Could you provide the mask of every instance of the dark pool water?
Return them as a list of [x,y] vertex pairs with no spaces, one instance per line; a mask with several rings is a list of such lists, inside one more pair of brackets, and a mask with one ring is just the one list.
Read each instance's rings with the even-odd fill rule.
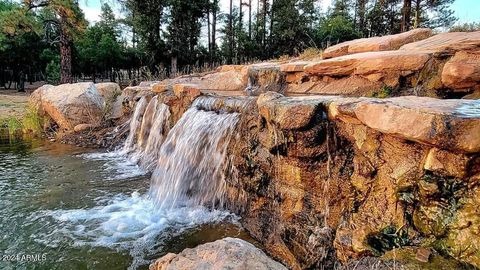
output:
[[[169,252],[178,252],[187,247],[191,247],[228,236],[251,240],[247,235],[236,223],[236,218],[229,213],[198,208],[192,209],[187,207],[161,210],[156,209],[145,194],[149,185],[149,176],[137,171],[131,174],[125,173],[135,171],[135,167],[122,165],[119,161],[91,159],[87,157],[96,151],[31,139],[16,140],[4,137],[0,142],[0,256],[0,269],[146,269],[151,261]],[[117,169],[115,161],[120,164]]]

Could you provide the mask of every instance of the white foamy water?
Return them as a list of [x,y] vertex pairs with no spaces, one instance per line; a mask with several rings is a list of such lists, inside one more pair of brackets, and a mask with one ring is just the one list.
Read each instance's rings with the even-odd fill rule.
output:
[[[98,246],[127,251],[134,259],[130,268],[134,269],[151,261],[145,259],[147,254],[155,254],[155,247],[160,248],[163,240],[182,233],[186,230],[203,224],[220,222],[228,218],[235,220],[234,215],[222,210],[213,210],[223,207],[225,192],[226,151],[239,119],[239,113],[228,113],[219,110],[213,111],[216,100],[212,98],[198,98],[170,131],[168,126],[170,115],[169,108],[154,98],[148,103],[143,97],[138,103],[130,123],[130,133],[123,147],[115,152],[86,154],[84,158],[104,161],[106,169],[111,171],[113,178],[126,178],[142,174],[154,169],[148,194],[142,195],[136,192],[130,196],[120,195],[104,200],[99,200],[97,206],[87,209],[59,210],[37,212],[31,219],[39,219],[47,216],[55,221],[54,228],[50,234],[36,236],[37,241],[42,241],[47,245],[58,245],[64,242],[65,237],[71,240],[75,246]],[[232,101],[226,105],[243,106],[243,101]]]
[[183,207],[163,209],[156,208],[153,201],[135,191],[131,196],[118,195],[108,200],[98,201],[101,205],[88,209],[40,211],[31,217],[32,221],[36,221],[49,217],[55,221],[54,228],[51,233],[35,236],[35,241],[40,242],[50,247],[57,247],[65,243],[65,238],[71,239],[74,246],[87,246],[111,248],[120,251],[127,251],[133,258],[133,262],[130,268],[134,269],[141,265],[149,264],[151,260],[144,258],[148,255],[157,253],[156,247],[161,250],[163,240],[180,234],[186,230],[204,224],[216,223],[228,219],[232,222],[236,222],[236,217],[226,211],[212,210],[202,207]]
[[175,207],[181,205],[222,207],[225,194],[225,165],[227,148],[239,118],[239,113],[221,113],[213,111],[207,111],[199,109],[211,104],[212,98],[198,98],[191,107],[185,113],[169,133],[164,143],[160,149],[158,164],[153,174],[149,194],[151,199],[155,201],[159,208]]
[[169,122],[170,114],[169,107],[163,103],[159,103],[155,95],[148,104],[146,98],[142,97],[137,104],[130,123],[130,132],[123,146],[115,151],[103,153],[92,153],[80,155],[84,158],[94,160],[105,161],[104,166],[106,172],[110,175],[109,179],[126,179],[143,175],[154,170],[157,163],[159,150],[169,130]]

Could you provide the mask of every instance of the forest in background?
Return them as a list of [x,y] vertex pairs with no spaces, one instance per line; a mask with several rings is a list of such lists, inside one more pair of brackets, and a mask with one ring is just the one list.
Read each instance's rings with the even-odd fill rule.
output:
[[[18,1],[0,0],[0,87],[12,81],[18,82],[42,80],[54,84],[85,80],[137,81],[155,78],[159,79],[186,73],[207,70],[222,64],[238,64],[288,56],[297,56],[307,48],[322,49],[330,45],[357,38],[387,35],[407,31],[413,28],[426,27],[444,30],[450,28],[457,21],[450,6],[455,0],[334,0],[329,10],[321,10],[319,0],[230,0],[228,11],[220,10],[219,0],[115,0],[122,8],[122,16],[116,16],[108,2],[103,3],[100,20],[93,24],[88,24],[77,0],[28,0]],[[461,30],[473,30],[478,28],[478,24],[461,26]]]

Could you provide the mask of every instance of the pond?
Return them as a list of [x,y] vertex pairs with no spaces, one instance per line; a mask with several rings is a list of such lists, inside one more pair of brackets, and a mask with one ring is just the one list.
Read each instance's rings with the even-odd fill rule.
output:
[[146,195],[150,182],[150,176],[125,158],[110,154],[98,154],[96,150],[84,149],[36,139],[13,140],[9,138],[2,138],[0,142],[0,248],[1,254],[0,269],[148,269],[148,264],[168,252],[179,252],[185,248],[192,247],[228,236],[251,240],[239,225],[236,217],[228,212],[215,210],[211,211],[201,207],[179,207],[160,210],[156,208]]

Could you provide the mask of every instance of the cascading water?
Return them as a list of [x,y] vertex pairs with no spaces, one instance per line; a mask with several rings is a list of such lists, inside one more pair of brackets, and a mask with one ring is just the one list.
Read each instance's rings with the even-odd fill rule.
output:
[[98,205],[92,208],[46,211],[41,211],[31,218],[36,219],[46,216],[52,217],[59,222],[60,228],[44,237],[60,236],[72,239],[78,247],[85,245],[107,247],[119,250],[128,250],[133,259],[131,270],[151,262],[146,257],[163,252],[162,242],[200,225],[226,221],[235,222],[236,218],[228,212],[222,210],[226,189],[225,175],[227,170],[227,148],[233,136],[240,114],[250,100],[204,97],[196,98],[192,105],[171,130],[169,130],[170,111],[168,106],[159,102],[154,98],[149,102],[144,98],[140,99],[131,120],[130,133],[123,147],[117,152],[102,154],[112,157],[123,156],[138,163],[143,168],[153,171],[150,187],[147,193],[143,195],[136,190],[131,196],[119,194],[107,200],[100,200]]
[[167,105],[158,102],[157,95],[148,102],[146,98],[142,97],[137,103],[135,110],[130,121],[130,132],[122,147],[114,152],[89,154],[83,156],[91,159],[113,161],[107,164],[108,168],[116,173],[116,178],[128,178],[136,175],[140,175],[153,170],[156,164],[160,147],[164,140],[169,130],[169,125],[170,111]]
[[218,206],[223,206],[223,198],[225,193],[224,166],[227,147],[239,118],[239,113],[226,113],[202,110],[203,108],[212,106],[212,98],[198,98],[170,132],[160,150],[158,164],[153,174],[149,194],[159,208],[180,206],[185,205],[196,206],[200,205],[213,207]]
[[134,114],[133,115],[130,121],[130,132],[124,144],[123,149],[126,152],[130,152],[135,145],[135,139],[138,127],[141,126],[142,118],[145,111],[145,109],[147,105],[147,101],[145,97],[142,97],[138,102],[135,108]]

